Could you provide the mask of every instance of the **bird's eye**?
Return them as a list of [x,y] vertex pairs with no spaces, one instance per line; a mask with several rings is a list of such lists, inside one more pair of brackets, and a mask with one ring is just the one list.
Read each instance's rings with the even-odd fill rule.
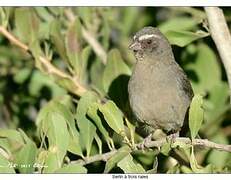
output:
[[147,40],[147,44],[151,44],[152,42],[152,40]]

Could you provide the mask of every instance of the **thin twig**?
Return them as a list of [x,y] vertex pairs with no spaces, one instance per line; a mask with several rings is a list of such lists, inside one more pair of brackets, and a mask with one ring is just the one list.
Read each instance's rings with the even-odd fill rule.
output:
[[[194,139],[193,141],[189,138],[184,137],[174,138],[174,143],[179,142],[195,146],[200,146],[218,150],[221,151],[231,152],[231,145],[220,144],[212,142],[206,139]],[[116,154],[118,150],[113,150],[111,151],[106,153],[93,156],[86,158],[83,160],[72,161],[71,163],[75,164],[79,164],[84,165],[92,163],[98,161],[106,161]],[[150,148],[155,147],[159,149],[167,142],[167,139],[165,138],[163,139],[162,139],[154,141],[149,141],[151,142],[145,141],[143,142],[135,145],[136,148],[139,149],[143,146],[140,145],[146,146],[144,147]]]
[[1,33],[6,37],[7,37],[8,40],[12,43],[24,50],[27,51],[29,50],[28,46],[24,44],[21,42],[10,33],[2,26],[0,26],[0,33]]
[[[194,139],[193,142],[190,138],[182,137],[178,137],[180,138],[176,138],[175,141],[182,142],[186,144],[188,144],[196,146],[201,146],[209,148],[216,149],[220,151],[224,151],[231,152],[231,145],[227,145],[215,143],[210,141],[206,139]],[[148,142],[145,144],[143,144],[147,147],[161,147],[165,142],[166,144],[166,139],[162,139],[160,140]]]
[[[99,56],[99,57],[103,64],[106,64],[107,60],[107,55],[104,49],[94,36],[89,32],[86,28],[82,27],[82,33],[84,38],[89,44],[93,49],[97,56]],[[67,17],[70,22],[73,22],[74,21],[76,17],[75,16],[71,10],[72,9],[65,9],[64,12],[65,16]]]
[[[212,37],[215,43],[225,68],[229,84],[230,91],[230,95],[231,97],[231,37],[228,26],[225,19],[223,12],[220,8],[216,7],[205,7],[205,11],[207,15],[210,31]],[[230,102],[231,102],[231,98],[230,97]]]
[[84,159],[82,159],[75,161],[71,161],[72,164],[77,164],[84,165],[92,163],[98,161],[105,161],[105,162],[109,159],[114,155],[115,155],[118,150],[112,150],[112,151],[102,154],[98,154],[94,156],[89,157]]
[[[52,74],[58,76],[58,77],[70,80],[73,83],[74,87],[74,88],[67,89],[71,92],[77,95],[77,96],[81,96],[83,93],[87,91],[85,87],[83,86],[76,80],[69,75],[63,72],[57,68],[48,60],[44,57],[40,56],[39,59],[42,64],[46,69],[48,74]],[[14,36],[9,32],[4,27],[0,26],[0,33],[4,36],[12,43],[25,51],[29,52],[29,47],[25,44],[23,43]]]

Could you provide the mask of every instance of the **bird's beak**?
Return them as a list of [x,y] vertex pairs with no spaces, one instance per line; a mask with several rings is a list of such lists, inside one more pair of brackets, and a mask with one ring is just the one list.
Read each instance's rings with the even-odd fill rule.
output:
[[129,49],[135,51],[142,50],[141,45],[140,43],[135,41],[136,42],[134,42],[129,45]]

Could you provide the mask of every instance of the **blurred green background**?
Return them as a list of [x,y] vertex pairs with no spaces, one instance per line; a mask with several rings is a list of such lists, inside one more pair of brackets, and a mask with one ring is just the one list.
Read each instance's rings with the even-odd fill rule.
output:
[[[127,49],[135,32],[146,26],[158,27],[166,36],[172,45],[175,59],[185,71],[192,84],[194,92],[204,95],[204,120],[199,133],[200,138],[208,139],[218,143],[231,144],[231,115],[227,79],[224,68],[214,43],[207,30],[206,15],[203,8],[181,7],[80,7],[73,8],[51,7],[37,7],[35,8],[0,8],[0,24],[4,27],[21,41],[29,46],[30,54],[13,45],[2,35],[0,35],[0,146],[8,156],[0,155],[0,163],[6,164],[10,162],[17,163],[34,163],[45,164],[53,168],[42,169],[33,167],[27,168],[20,167],[0,169],[0,172],[16,172],[20,173],[45,172],[76,172],[101,173],[105,171],[105,162],[101,161],[82,166],[71,167],[72,169],[62,169],[72,161],[81,159],[81,156],[90,156],[110,151],[110,145],[119,148],[124,145],[118,132],[103,121],[99,126],[87,117],[88,105],[96,99],[110,99],[116,104],[107,104],[113,107],[115,111],[121,111],[131,121],[131,112],[128,105],[127,84],[135,59],[132,53]],[[135,163],[132,166],[138,167],[140,173],[145,171],[163,173],[189,173],[194,172],[189,165],[179,163],[168,155],[158,154],[155,149],[147,152],[135,151],[123,161]],[[231,172],[231,154],[215,150],[199,148],[195,152],[197,163],[205,167],[211,164],[213,168],[207,168],[203,172]],[[38,53],[48,59],[52,59],[51,63],[59,69],[75,78],[88,89],[97,92],[97,97],[89,93],[81,98],[69,90],[72,84],[51,73],[39,63]],[[90,33],[93,39],[99,42],[104,53],[100,57],[84,35],[83,29]],[[117,159],[114,165],[107,172],[131,172],[123,166],[124,162]],[[65,141],[61,135],[70,132],[74,134],[72,148]],[[54,146],[60,143],[61,152],[56,157],[49,154]],[[230,8],[222,8],[229,26],[231,25],[231,13]],[[62,119],[74,118],[73,122],[66,123]],[[101,116],[89,115],[102,120],[103,106]],[[26,159],[24,153],[30,153],[30,157]],[[50,133],[48,127],[56,129]],[[55,121],[65,114],[59,122]],[[181,156],[188,156],[181,151]],[[114,117],[122,118],[120,114]],[[60,115],[55,117],[52,113]],[[106,129],[100,130],[101,126]],[[54,121],[47,121],[53,118]],[[87,130],[83,128],[91,128]]]

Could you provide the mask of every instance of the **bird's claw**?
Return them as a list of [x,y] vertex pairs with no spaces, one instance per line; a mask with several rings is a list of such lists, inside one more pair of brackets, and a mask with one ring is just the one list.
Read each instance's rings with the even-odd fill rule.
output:
[[143,150],[148,147],[146,146],[151,142],[152,138],[152,134],[151,134],[149,135],[145,138],[144,138],[143,142],[139,144],[138,148],[142,150]]
[[175,132],[177,133],[169,134],[171,135],[167,136],[167,141],[171,143],[172,144],[176,142],[176,138],[180,137],[179,136],[179,132]]

